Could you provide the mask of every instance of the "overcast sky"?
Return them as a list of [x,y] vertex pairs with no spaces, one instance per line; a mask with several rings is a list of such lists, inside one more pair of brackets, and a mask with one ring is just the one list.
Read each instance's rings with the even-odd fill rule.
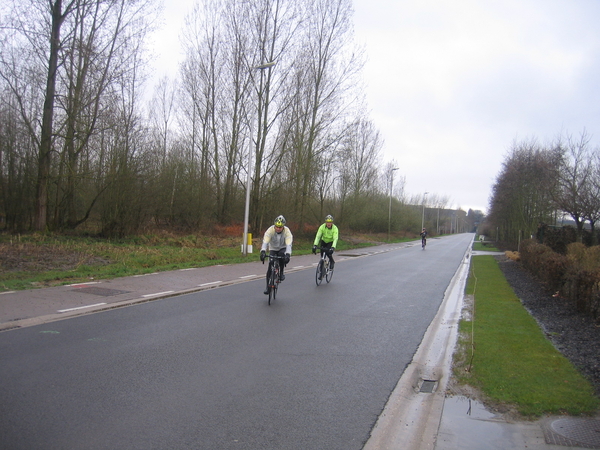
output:
[[[591,144],[596,148],[600,138],[600,0],[354,0],[355,40],[366,48],[367,61],[363,72],[371,118],[384,140],[384,159],[397,161],[398,172],[406,178],[405,190],[408,195],[421,195],[425,192],[450,198],[449,206],[487,210],[492,185],[512,142],[535,138],[541,143],[549,142],[561,134],[579,136],[585,129],[592,139]],[[173,59],[179,55],[177,34],[195,0],[166,0],[165,5],[165,26],[155,47],[158,71],[177,66]]]

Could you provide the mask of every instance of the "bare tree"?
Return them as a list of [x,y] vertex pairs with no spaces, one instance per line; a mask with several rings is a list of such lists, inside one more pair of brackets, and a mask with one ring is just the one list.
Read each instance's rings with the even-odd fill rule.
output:
[[371,122],[365,119],[358,119],[350,125],[346,132],[339,161],[340,181],[339,187],[342,193],[342,216],[345,209],[349,207],[354,210],[359,210],[366,205],[370,195],[378,192],[378,159],[383,143],[378,131]]
[[600,149],[596,148],[591,152],[590,166],[591,174],[590,172],[589,183],[585,190],[584,203],[584,218],[590,223],[592,240],[592,245],[597,245],[597,239],[595,229],[596,224],[600,218]]
[[534,140],[529,140],[521,143],[515,142],[503,164],[502,170],[498,176],[492,190],[492,196],[490,200],[490,208],[489,221],[502,232],[499,240],[513,244],[518,241],[520,232],[529,235],[534,233],[540,223],[549,223],[552,219],[555,208],[553,201],[556,190],[556,181],[562,153],[556,148],[544,148]]
[[[3,68],[8,68],[6,79],[15,80],[13,75],[25,70],[45,79],[43,83],[35,82],[27,86],[17,83],[9,83],[15,98],[21,99],[20,112],[38,148],[36,200],[33,228],[42,231],[49,226],[74,228],[88,217],[99,193],[91,193],[91,198],[83,199],[81,195],[87,188],[79,184],[81,180],[89,180],[89,172],[80,173],[80,169],[88,170],[91,166],[94,151],[90,145],[99,116],[105,107],[104,100],[114,79],[131,68],[132,55],[140,51],[140,43],[148,29],[146,19],[152,12],[152,0],[72,0],[67,2],[34,0],[30,2],[13,0],[13,29],[19,37],[18,43],[33,57],[22,61],[2,57]],[[40,117],[41,126],[38,132],[36,124],[38,118],[29,114],[36,109],[24,104],[26,100],[35,101],[33,96],[25,96],[31,89],[39,89],[43,100]],[[80,158],[84,153],[89,159],[82,166]]]
[[290,82],[288,90],[290,108],[289,114],[285,116],[283,127],[289,130],[287,145],[291,152],[287,171],[291,190],[295,196],[294,203],[298,219],[303,223],[306,209],[313,194],[314,178],[319,175],[319,167],[316,163],[320,153],[326,151],[330,144],[331,133],[326,131],[340,127],[335,123],[345,120],[348,108],[348,97],[344,95],[350,87],[350,83],[362,65],[352,47],[351,20],[352,6],[349,0],[318,0],[309,3],[304,21],[302,45],[294,64],[294,76],[288,78]]
[[560,170],[558,174],[558,183],[559,187],[554,196],[557,207],[571,216],[575,222],[580,240],[581,239],[585,217],[589,211],[586,200],[590,198],[589,192],[593,170],[591,150],[589,146],[590,138],[584,130],[577,141],[571,136],[566,137],[566,143],[559,139],[555,146],[555,151],[561,154]]

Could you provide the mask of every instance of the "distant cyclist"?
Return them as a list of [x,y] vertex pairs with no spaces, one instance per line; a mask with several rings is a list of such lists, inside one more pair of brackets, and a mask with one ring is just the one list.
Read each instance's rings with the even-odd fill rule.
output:
[[334,219],[331,215],[327,215],[323,224],[318,229],[314,242],[312,250],[315,255],[318,246],[321,247],[321,256],[326,250],[330,265],[330,269],[333,270],[335,262],[333,258],[333,253],[337,245],[339,233],[337,226],[333,223]]
[[422,247],[424,248],[426,244],[426,238],[428,233],[427,232],[425,228],[423,228],[420,234],[422,242]]
[[[292,249],[293,236],[289,228],[285,226],[286,222],[285,218],[280,214],[275,220],[273,225],[267,229],[264,235],[260,256],[260,260],[264,262],[267,248],[269,249],[270,255],[277,255],[285,258],[284,259],[280,267],[281,281],[285,279],[284,273],[284,268],[290,260]],[[268,283],[271,270],[271,265],[269,265],[266,277]],[[269,295],[268,284],[267,288],[264,292],[265,295]]]

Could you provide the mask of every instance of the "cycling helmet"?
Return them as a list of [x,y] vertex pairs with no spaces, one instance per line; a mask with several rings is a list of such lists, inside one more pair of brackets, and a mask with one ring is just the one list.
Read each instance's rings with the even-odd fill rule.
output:
[[274,224],[277,227],[281,227],[285,226],[286,222],[286,219],[281,215],[280,215],[275,219]]
[[334,220],[332,215],[327,215],[325,219],[325,222],[328,223],[333,223]]

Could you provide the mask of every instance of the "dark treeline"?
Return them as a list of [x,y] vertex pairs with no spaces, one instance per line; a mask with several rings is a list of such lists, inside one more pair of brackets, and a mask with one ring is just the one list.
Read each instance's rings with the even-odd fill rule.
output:
[[[514,142],[493,187],[490,203],[489,214],[482,232],[516,250],[522,240],[537,236],[544,236],[544,231],[550,227],[561,227],[568,221],[574,225],[573,239],[585,243],[597,245],[596,223],[600,217],[600,149],[591,147],[589,135],[584,131],[577,139],[572,136],[561,136],[551,143],[543,145],[533,139],[521,142]],[[551,234],[545,231],[546,237]]]
[[448,209],[446,198],[404,198],[404,177],[392,183],[396,162],[381,162],[382,138],[367,114],[360,82],[362,55],[352,39],[352,0],[209,0],[197,3],[180,34],[186,56],[175,79],[161,79],[148,97],[148,42],[161,11],[156,0],[9,0],[0,9],[0,228],[11,232],[83,230],[108,236],[134,234],[155,226],[190,231],[209,230],[214,226],[240,226],[244,216],[247,184],[250,178],[250,231],[262,230],[277,214],[284,214],[297,229],[322,221],[326,214],[334,214],[336,221],[349,229],[377,232],[417,232],[425,218],[432,231],[471,231],[474,215]]

